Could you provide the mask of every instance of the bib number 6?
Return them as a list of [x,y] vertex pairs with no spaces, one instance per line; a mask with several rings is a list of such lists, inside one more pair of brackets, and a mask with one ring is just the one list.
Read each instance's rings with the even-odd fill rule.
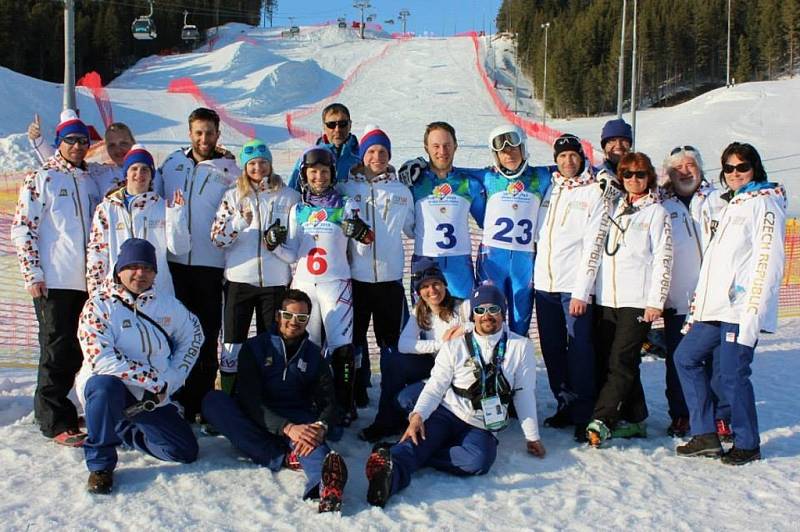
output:
[[309,250],[306,260],[306,266],[308,271],[313,275],[322,275],[327,271],[328,267],[327,261],[323,258],[327,253],[324,248],[315,247]]
[[436,244],[440,249],[450,249],[456,246],[457,242],[455,234],[455,227],[451,224],[445,223],[441,223],[436,226],[436,230],[444,232],[442,233],[443,240],[437,241]]

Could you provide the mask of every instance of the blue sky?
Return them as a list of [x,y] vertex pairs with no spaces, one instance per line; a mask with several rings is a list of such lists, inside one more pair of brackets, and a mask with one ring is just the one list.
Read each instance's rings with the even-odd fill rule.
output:
[[[418,34],[429,32],[438,35],[448,35],[473,29],[495,32],[494,20],[502,0],[370,0],[372,7],[366,14],[375,13],[377,17],[376,21],[381,23],[386,31],[401,31],[401,26],[397,18],[399,11],[405,7],[411,14],[407,23],[407,29]],[[354,0],[279,0],[272,24],[282,26],[289,25],[289,17],[294,17],[294,23],[298,25],[311,24],[346,16],[348,21],[360,18],[360,11],[352,7]],[[395,19],[395,25],[383,24],[386,19]]]

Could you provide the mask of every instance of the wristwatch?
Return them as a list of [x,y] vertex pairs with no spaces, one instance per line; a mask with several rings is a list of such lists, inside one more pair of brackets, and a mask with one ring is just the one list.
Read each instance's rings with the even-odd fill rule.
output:
[[328,425],[325,421],[319,420],[314,423],[314,424],[322,427],[327,434],[328,429]]

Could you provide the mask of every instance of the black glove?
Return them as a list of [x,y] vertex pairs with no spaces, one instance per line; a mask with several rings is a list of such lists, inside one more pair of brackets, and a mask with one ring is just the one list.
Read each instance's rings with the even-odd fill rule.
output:
[[282,244],[285,243],[288,235],[288,231],[287,227],[281,225],[280,219],[276,219],[264,232],[263,239],[268,250],[272,251]]
[[123,414],[125,418],[130,419],[143,412],[152,412],[160,402],[158,395],[148,390],[143,393],[142,400],[131,405],[123,410]]
[[342,220],[342,228],[344,233],[348,238],[352,238],[363,244],[369,244],[373,242],[374,238],[374,234],[371,228],[355,213],[353,218]]
[[414,184],[428,167],[428,162],[424,157],[420,157],[405,162],[399,169],[398,174],[399,180],[408,186],[410,186]]

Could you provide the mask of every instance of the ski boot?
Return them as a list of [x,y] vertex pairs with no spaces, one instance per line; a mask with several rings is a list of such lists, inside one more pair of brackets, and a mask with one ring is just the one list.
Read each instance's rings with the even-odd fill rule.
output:
[[611,431],[602,420],[595,419],[588,424],[586,430],[586,436],[590,446],[596,448],[600,447],[603,442],[611,438]]
[[621,421],[611,430],[611,438],[623,438],[627,439],[632,438],[647,438],[647,428],[645,422],[633,423]]

